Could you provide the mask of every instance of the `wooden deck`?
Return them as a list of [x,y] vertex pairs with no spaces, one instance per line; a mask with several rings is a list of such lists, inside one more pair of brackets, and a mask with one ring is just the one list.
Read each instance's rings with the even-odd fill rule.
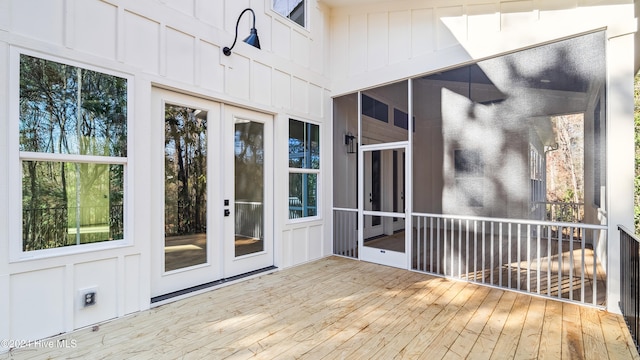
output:
[[131,359],[380,359],[508,359],[639,359],[621,316],[590,308],[476,285],[339,257],[331,257],[311,263],[234,284],[130,316],[53,338],[76,346],[68,349],[24,348],[0,355],[0,359],[46,359],[50,358]]

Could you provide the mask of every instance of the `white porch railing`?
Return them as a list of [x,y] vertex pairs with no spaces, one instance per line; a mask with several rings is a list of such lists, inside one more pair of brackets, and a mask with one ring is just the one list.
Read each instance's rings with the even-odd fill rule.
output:
[[426,214],[413,214],[412,269],[419,271],[545,296],[600,307],[606,304],[606,276],[594,249],[596,244],[607,237],[607,226],[569,223]]
[[333,225],[334,230],[333,237],[333,243],[334,247],[333,254],[353,258],[358,258],[357,217],[357,209],[340,209],[334,208]]

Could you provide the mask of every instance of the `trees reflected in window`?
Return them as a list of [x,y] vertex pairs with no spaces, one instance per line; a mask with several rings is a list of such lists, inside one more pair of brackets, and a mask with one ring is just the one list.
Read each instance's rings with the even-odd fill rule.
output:
[[124,237],[124,190],[127,147],[127,79],[23,54],[20,58],[19,147],[22,166],[22,251],[29,251],[120,239]]
[[207,127],[206,112],[190,108],[167,104],[165,108],[165,271],[173,270],[177,268],[191,266],[206,262],[207,196]]

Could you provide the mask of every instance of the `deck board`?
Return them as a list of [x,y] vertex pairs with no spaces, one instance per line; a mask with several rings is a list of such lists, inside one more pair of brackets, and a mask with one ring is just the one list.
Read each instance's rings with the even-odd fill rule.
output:
[[276,358],[331,359],[475,359],[532,358],[639,359],[621,316],[596,309],[527,295],[339,257],[331,257],[314,262],[223,287],[129,316],[100,324],[96,331],[89,328],[52,338],[72,340],[78,345],[74,348],[43,348],[15,349],[9,354],[0,354],[0,359],[90,358],[95,359],[129,358],[134,359],[272,359]]

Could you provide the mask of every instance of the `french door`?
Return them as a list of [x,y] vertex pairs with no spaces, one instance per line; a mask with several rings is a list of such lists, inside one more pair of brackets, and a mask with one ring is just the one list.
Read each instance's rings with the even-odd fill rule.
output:
[[212,101],[154,88],[152,95],[152,160],[150,164],[152,197],[150,211],[153,227],[151,231],[152,253],[151,260],[152,274],[151,299],[174,295],[201,286],[273,265],[272,193],[272,116]]
[[405,228],[412,228],[405,224],[408,220],[405,214],[404,191],[405,168],[403,161],[407,145],[390,144],[362,145],[362,152],[363,161],[361,167],[361,188],[363,192],[360,196],[363,203],[359,206],[363,209],[361,223],[364,224],[359,238],[360,259],[401,268],[407,268],[407,250],[411,234],[405,233]]

